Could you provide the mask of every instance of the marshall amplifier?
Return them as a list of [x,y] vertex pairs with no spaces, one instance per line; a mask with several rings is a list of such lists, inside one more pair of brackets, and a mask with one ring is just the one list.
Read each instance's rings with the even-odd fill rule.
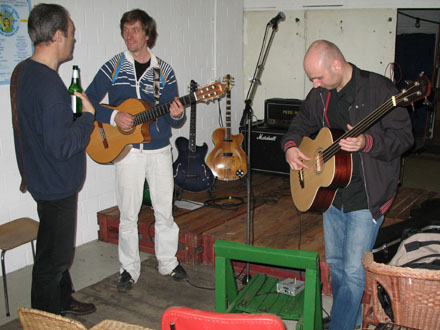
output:
[[[250,163],[252,171],[253,170],[277,174],[283,174],[287,175],[290,174],[290,167],[286,162],[284,153],[281,148],[281,140],[287,130],[285,129],[268,127],[259,120],[257,123],[253,125],[251,132],[251,158]],[[244,136],[243,149],[247,154],[247,132],[248,126],[244,127],[240,127],[240,131]]]
[[273,99],[266,99],[264,109],[265,107],[264,123],[269,127],[284,128],[288,128],[292,119],[296,116],[300,109],[301,100],[295,99],[271,98]]

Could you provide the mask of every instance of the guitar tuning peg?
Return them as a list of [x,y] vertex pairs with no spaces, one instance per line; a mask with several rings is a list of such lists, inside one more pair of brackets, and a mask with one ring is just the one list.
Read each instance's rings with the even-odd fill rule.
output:
[[424,71],[421,71],[419,75],[419,77],[423,77],[424,75]]
[[413,112],[415,112],[415,107],[413,102],[411,102],[411,107]]
[[432,108],[432,102],[430,102],[428,98],[425,96],[424,98],[423,105],[428,106],[426,107]]

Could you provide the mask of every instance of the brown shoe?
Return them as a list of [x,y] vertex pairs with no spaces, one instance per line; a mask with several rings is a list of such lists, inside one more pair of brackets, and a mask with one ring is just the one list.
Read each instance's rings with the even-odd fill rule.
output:
[[94,304],[90,303],[83,303],[76,300],[72,297],[72,303],[66,308],[59,313],[64,316],[66,314],[84,315],[92,313],[96,311],[96,308]]

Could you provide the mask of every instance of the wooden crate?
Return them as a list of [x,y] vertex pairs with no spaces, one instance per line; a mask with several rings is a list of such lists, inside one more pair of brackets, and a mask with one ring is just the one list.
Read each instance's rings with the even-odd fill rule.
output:
[[98,239],[104,242],[110,242],[108,243],[118,244],[118,238],[119,216],[119,210],[117,206],[115,206],[110,208],[102,210],[97,213],[97,219],[99,227],[98,234]]
[[[202,236],[182,229],[179,232],[179,236],[177,257],[181,262],[193,265],[196,265],[202,263],[203,257],[203,251]],[[99,228],[98,235],[98,239],[102,241],[111,243],[118,244],[119,222],[119,218],[120,214],[117,206],[115,206],[98,212],[98,222]],[[154,254],[154,239],[155,235],[154,228],[154,215],[152,209],[144,205],[139,213],[138,222],[139,244],[139,249],[145,252]]]

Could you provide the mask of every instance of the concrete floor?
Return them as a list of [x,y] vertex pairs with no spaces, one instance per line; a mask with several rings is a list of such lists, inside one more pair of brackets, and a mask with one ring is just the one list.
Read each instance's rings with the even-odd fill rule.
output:
[[[71,269],[71,274],[76,290],[78,291],[99,281],[117,272],[119,268],[117,246],[113,244],[96,241],[77,247],[74,262]],[[438,171],[440,159],[440,155],[425,155],[413,155],[406,158],[403,182],[403,186],[425,189],[440,192],[440,178]],[[9,301],[11,316],[6,318],[3,290],[1,290],[0,305],[0,326],[9,322],[17,317],[17,308],[20,306],[30,306],[30,298],[31,276],[32,267],[28,266],[7,275],[8,285]],[[329,313],[332,301],[331,297],[323,296],[323,309]],[[142,261],[155,256],[141,252],[141,257]],[[295,322],[286,322],[286,329],[295,329]]]
[[[78,291],[99,281],[117,272],[119,268],[119,263],[117,257],[117,246],[113,244],[99,241],[92,241],[77,248],[75,254],[74,262],[71,268],[71,276],[75,286],[75,290]],[[5,305],[2,292],[0,299],[0,328],[8,329],[17,328],[10,324],[7,328],[2,326],[17,318],[17,309],[21,306],[30,307],[30,295],[32,266],[28,266],[17,271],[7,274],[9,298],[9,303],[11,316],[6,318]],[[327,296],[323,296],[323,307],[325,311],[330,311],[332,299]],[[285,321],[287,330],[295,329],[295,321]],[[155,256],[147,253],[141,252],[141,260],[144,261]]]

